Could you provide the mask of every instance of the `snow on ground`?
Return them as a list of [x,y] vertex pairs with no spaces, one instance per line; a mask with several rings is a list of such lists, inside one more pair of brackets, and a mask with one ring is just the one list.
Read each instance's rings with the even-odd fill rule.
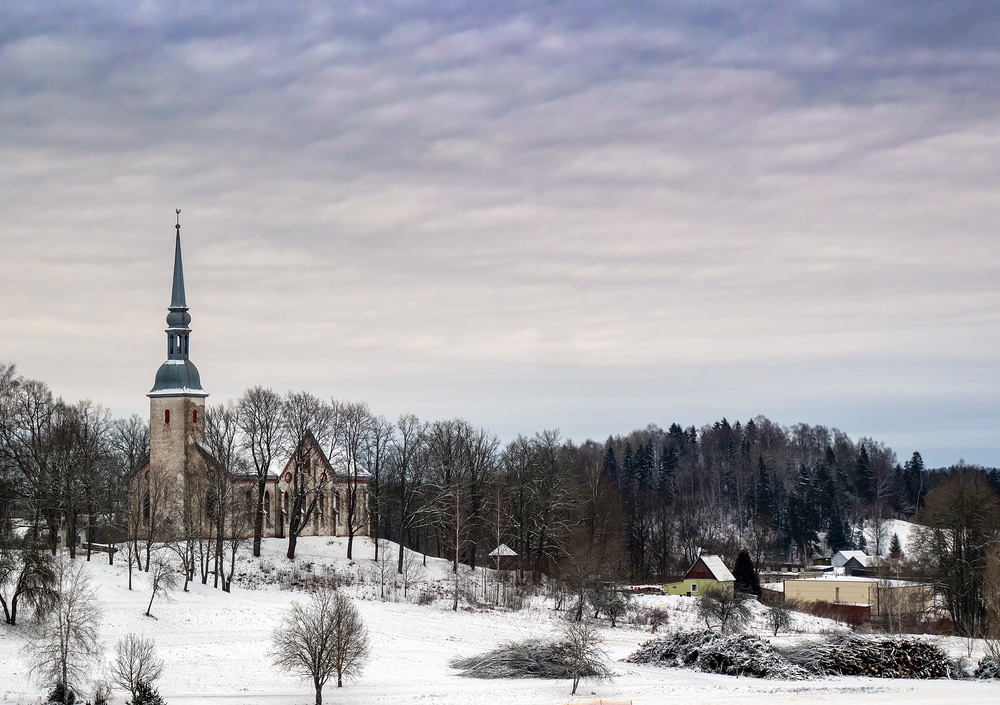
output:
[[[943,702],[994,703],[1000,693],[1000,684],[971,681],[926,681],[837,678],[803,682],[767,681],[621,663],[637,646],[652,637],[647,629],[629,625],[602,629],[615,677],[609,682],[583,681],[578,696],[570,696],[570,682],[534,680],[477,680],[458,676],[448,663],[456,657],[482,653],[503,642],[557,634],[562,614],[553,610],[551,600],[536,598],[528,608],[515,612],[492,611],[461,604],[457,613],[451,611],[449,562],[430,558],[422,584],[411,595],[434,589],[441,595],[431,604],[422,606],[405,601],[379,601],[379,584],[371,577],[373,544],[365,538],[355,541],[355,562],[347,562],[345,540],[318,537],[301,539],[295,562],[284,559],[285,542],[266,540],[262,559],[248,559],[244,567],[255,572],[262,566],[274,573],[295,568],[300,576],[332,566],[345,575],[360,576],[363,582],[344,588],[353,596],[373,639],[372,655],[361,678],[338,691],[333,683],[324,690],[324,702],[363,705],[411,703],[475,705],[584,703],[598,699],[630,701],[636,705],[684,701],[685,705],[764,702],[799,703],[904,703],[918,705]],[[156,619],[143,616],[149,597],[145,575],[136,575],[134,591],[128,591],[126,569],[97,558],[88,566],[104,609],[102,633],[109,655],[118,639],[131,631],[155,639],[166,669],[157,686],[169,704],[226,702],[250,705],[306,705],[314,702],[310,685],[277,670],[271,663],[269,636],[293,600],[308,599],[303,593],[270,586],[252,590],[235,587],[231,595],[196,582],[187,593],[175,592],[171,600],[155,599],[152,611]],[[31,680],[22,650],[24,626],[0,628],[0,703],[34,704],[43,689]],[[667,629],[698,627],[690,597],[644,596],[635,599],[642,605],[665,608],[669,614]],[[820,618],[796,614],[795,634],[777,637],[783,644],[840,627]],[[942,643],[954,656],[965,655],[965,641],[951,638]],[[764,636],[768,634],[759,620],[753,630]],[[124,693],[116,692],[115,704],[125,703]]]

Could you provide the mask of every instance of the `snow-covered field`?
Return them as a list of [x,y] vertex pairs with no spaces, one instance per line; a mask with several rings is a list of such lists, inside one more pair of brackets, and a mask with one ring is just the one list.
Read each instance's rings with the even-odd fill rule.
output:
[[[836,678],[802,682],[768,681],[628,664],[619,661],[652,636],[647,629],[628,625],[602,631],[615,676],[610,682],[583,681],[576,696],[571,696],[569,681],[515,680],[478,680],[461,677],[448,665],[453,658],[485,652],[502,642],[557,633],[562,614],[553,610],[551,601],[539,599],[523,611],[505,612],[474,608],[463,602],[455,614],[448,596],[426,605],[378,600],[379,587],[371,575],[373,546],[367,539],[356,540],[354,564],[347,563],[345,541],[319,537],[299,539],[298,570],[311,561],[315,572],[327,564],[363,577],[363,582],[345,589],[353,596],[372,637],[374,650],[361,678],[338,691],[333,683],[324,690],[324,702],[360,705],[412,703],[478,705],[587,703],[598,699],[646,704],[680,702],[690,705],[738,702],[825,703],[995,703],[1000,695],[1000,684],[972,681],[927,681]],[[306,705],[314,702],[310,685],[276,669],[271,662],[270,635],[292,601],[308,599],[304,594],[271,586],[253,590],[236,587],[231,595],[195,582],[188,593],[176,592],[168,602],[157,597],[152,609],[155,619],[143,616],[149,597],[144,574],[136,575],[134,591],[128,591],[125,567],[107,565],[106,556],[98,556],[89,566],[93,583],[104,606],[102,633],[109,655],[118,639],[130,632],[154,638],[166,669],[157,686],[169,704],[222,702],[269,705]],[[0,703],[35,704],[43,689],[31,680],[27,663],[21,652],[24,627],[0,626]],[[669,629],[696,625],[689,597],[646,596],[639,599],[670,611]],[[421,590],[448,590],[448,562],[429,559]],[[819,618],[797,617],[796,634],[778,636],[782,642],[839,627]],[[268,540],[261,561],[274,572],[291,566],[283,557],[284,541]],[[942,643],[954,656],[966,655],[966,643],[950,638]],[[116,691],[115,703],[125,703],[125,694]],[[246,567],[259,571],[258,562],[251,558]],[[768,634],[761,623],[753,629],[762,636]]]

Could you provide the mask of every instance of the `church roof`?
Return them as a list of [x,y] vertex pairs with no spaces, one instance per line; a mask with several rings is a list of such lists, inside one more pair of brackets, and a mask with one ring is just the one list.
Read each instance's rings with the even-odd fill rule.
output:
[[162,363],[157,371],[153,387],[147,395],[151,397],[168,396],[190,396],[207,397],[208,393],[201,387],[200,375],[195,365],[189,359],[168,359]]
[[171,300],[166,319],[167,324],[168,358],[157,370],[153,387],[146,396],[152,397],[177,396],[188,396],[207,397],[208,393],[201,387],[200,375],[194,363],[189,359],[190,317],[186,301],[184,283],[179,218],[179,209],[176,227],[175,250],[172,284]]

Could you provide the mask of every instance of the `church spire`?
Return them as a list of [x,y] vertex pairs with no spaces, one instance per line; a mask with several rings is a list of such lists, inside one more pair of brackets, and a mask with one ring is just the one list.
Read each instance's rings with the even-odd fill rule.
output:
[[191,319],[186,301],[181,250],[179,216],[181,210],[176,208],[175,241],[175,248],[171,300],[166,319],[167,326],[167,360],[159,367],[153,389],[149,392],[149,396],[161,396],[184,395],[207,396],[206,392],[201,388],[199,372],[189,358],[190,348]]
[[186,308],[181,248],[179,219],[180,209],[175,209],[177,218],[175,227],[176,231],[172,292],[170,308]]

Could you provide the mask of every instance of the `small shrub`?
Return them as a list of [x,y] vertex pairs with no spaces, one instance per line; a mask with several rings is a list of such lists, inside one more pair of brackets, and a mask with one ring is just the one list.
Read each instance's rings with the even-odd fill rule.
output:
[[775,603],[769,607],[765,613],[765,620],[769,629],[773,632],[773,636],[777,636],[778,632],[783,629],[787,631],[791,625],[791,612],[783,603]]
[[646,626],[650,627],[650,632],[655,633],[661,627],[666,625],[669,621],[669,611],[665,609],[657,607],[638,606],[631,611],[630,622],[637,626]]
[[147,683],[143,682],[138,685],[135,697],[130,701],[128,701],[128,705],[165,705],[165,702],[156,689]]
[[988,656],[980,660],[974,674],[977,679],[1000,679],[1000,663]]
[[47,703],[51,704],[56,703],[60,705],[74,705],[77,701],[76,694],[72,689],[68,688],[62,683],[57,683],[50,693],[48,697]]
[[93,701],[93,705],[108,705],[112,696],[112,689],[111,684],[104,680],[99,680],[94,683]]
[[436,595],[432,591],[426,590],[421,590],[417,595],[416,604],[420,606],[427,606],[433,604],[437,600]]

